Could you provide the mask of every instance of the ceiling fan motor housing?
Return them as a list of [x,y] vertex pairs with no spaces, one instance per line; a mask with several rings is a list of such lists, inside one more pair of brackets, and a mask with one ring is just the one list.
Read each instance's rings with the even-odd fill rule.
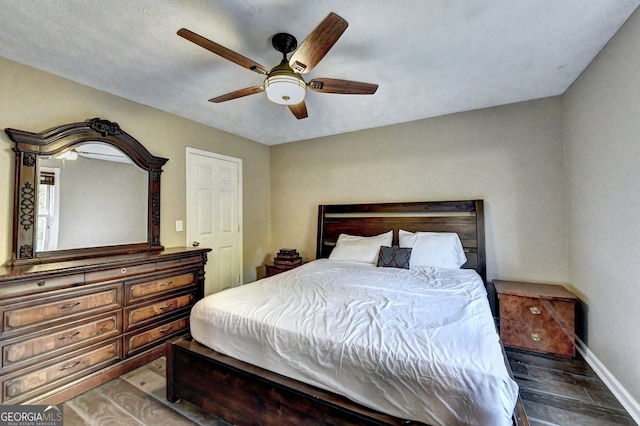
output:
[[296,50],[297,46],[297,42],[296,38],[292,35],[287,33],[277,33],[272,38],[272,44],[275,49],[283,54],[285,59],[287,54],[292,52]]

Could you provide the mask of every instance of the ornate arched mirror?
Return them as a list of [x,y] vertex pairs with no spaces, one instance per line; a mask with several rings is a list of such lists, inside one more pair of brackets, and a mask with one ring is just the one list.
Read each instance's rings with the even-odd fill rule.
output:
[[97,117],[85,122],[66,124],[38,134],[9,128],[4,130],[15,144],[14,150],[16,154],[13,220],[12,264],[42,262],[132,252],[161,250],[160,235],[160,176],[167,159],[154,156],[139,142],[120,128],[118,124]]

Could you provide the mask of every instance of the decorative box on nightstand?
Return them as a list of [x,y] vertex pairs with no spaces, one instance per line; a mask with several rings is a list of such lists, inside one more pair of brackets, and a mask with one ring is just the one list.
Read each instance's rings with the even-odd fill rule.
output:
[[510,347],[569,357],[575,357],[575,306],[577,299],[575,295],[560,285],[494,280],[494,285],[498,296],[500,325],[500,335],[504,345]]
[[302,258],[299,254],[296,249],[289,249],[285,248],[280,250],[274,260],[273,264],[269,264],[265,265],[266,277],[272,276],[295,268],[303,264]]

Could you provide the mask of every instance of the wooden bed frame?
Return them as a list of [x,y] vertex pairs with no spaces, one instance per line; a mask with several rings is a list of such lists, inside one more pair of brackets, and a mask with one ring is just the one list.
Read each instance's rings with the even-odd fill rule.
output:
[[[167,399],[171,402],[184,399],[225,420],[240,425],[313,425],[421,425],[422,423],[401,419],[369,409],[340,396],[243,362],[212,350],[190,339],[167,342]],[[459,234],[468,260],[463,267],[477,270],[486,285],[486,263],[484,237],[483,200],[457,201],[332,205],[320,205],[318,216],[317,258],[328,258],[340,233],[366,236],[377,235],[392,229],[397,240],[398,228],[410,231],[455,232]],[[519,397],[513,419],[514,424],[520,426],[529,425]],[[505,362],[510,375],[511,371],[505,355]]]

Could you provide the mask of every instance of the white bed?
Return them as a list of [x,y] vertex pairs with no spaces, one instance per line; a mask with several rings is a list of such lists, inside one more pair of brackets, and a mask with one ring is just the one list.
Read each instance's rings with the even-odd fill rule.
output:
[[191,312],[191,333],[194,339],[209,348],[237,359],[344,396],[367,407],[402,418],[437,425],[510,425],[519,390],[507,371],[482,280],[474,269],[413,268],[409,269],[384,268],[362,263],[319,259],[287,272],[209,296],[198,302]]

